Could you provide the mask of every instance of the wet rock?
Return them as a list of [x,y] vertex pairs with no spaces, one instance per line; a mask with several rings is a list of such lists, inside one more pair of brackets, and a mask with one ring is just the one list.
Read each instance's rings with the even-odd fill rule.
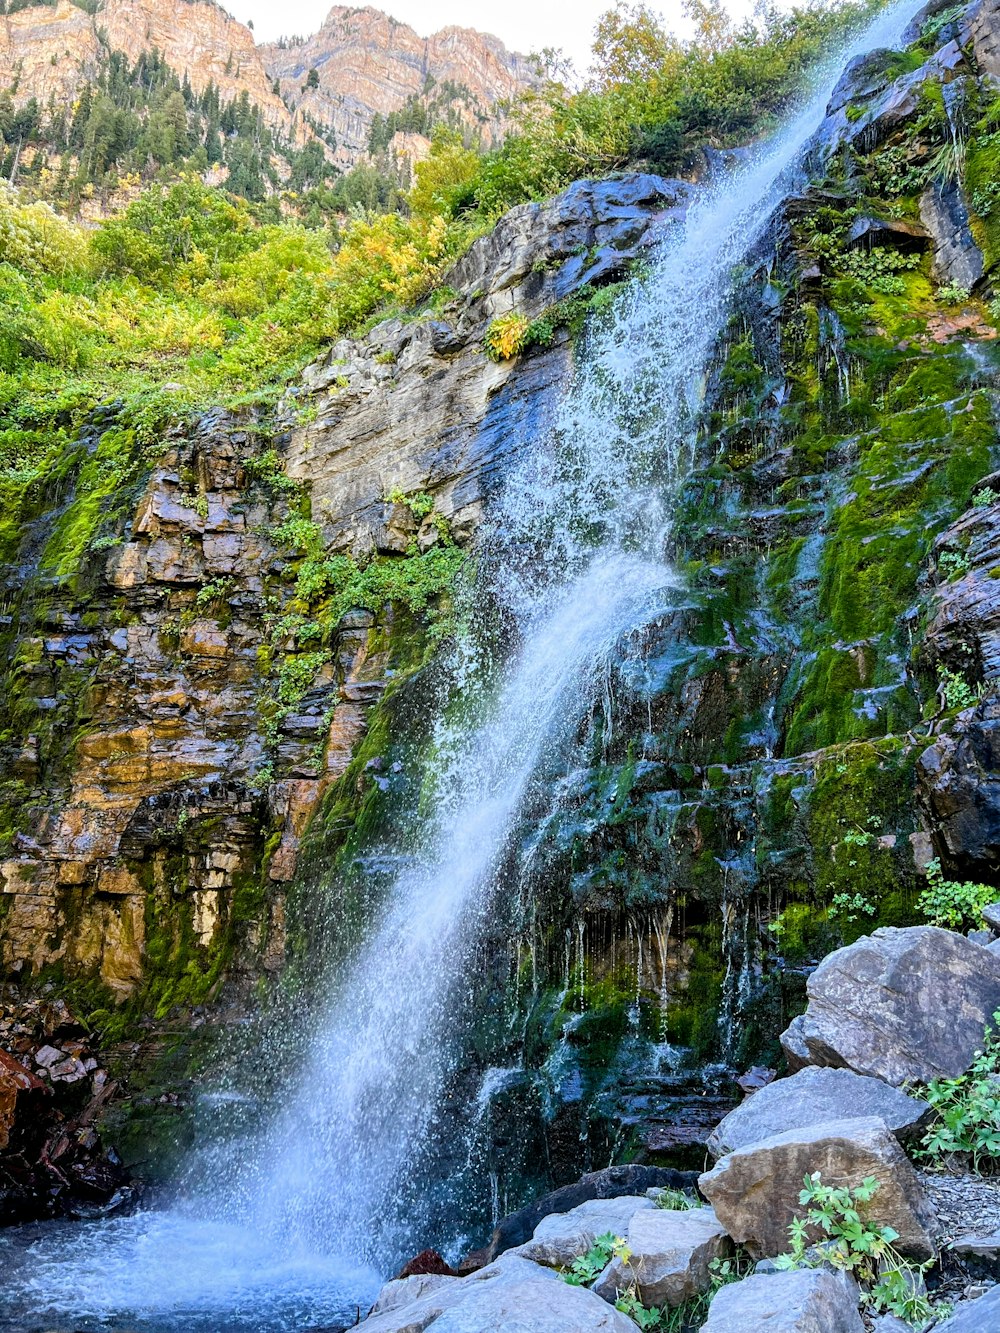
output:
[[1000,1286],[997,1286],[977,1299],[960,1303],[952,1317],[935,1326],[935,1333],[993,1333],[1000,1328]]
[[860,1075],[846,1069],[810,1066],[789,1077],[772,1083],[751,1096],[726,1116],[710,1137],[708,1147],[716,1159],[736,1149],[786,1131],[839,1119],[878,1116],[902,1143],[914,1138],[926,1123],[931,1111],[927,1104],[876,1078]]
[[33,1074],[11,1055],[0,1048],[0,1151],[7,1149],[19,1125],[27,1118],[38,1118],[41,1109],[38,1104],[48,1091],[45,1083]]
[[552,1267],[566,1267],[592,1247],[597,1237],[607,1234],[624,1237],[628,1234],[631,1222],[636,1212],[654,1209],[653,1201],[643,1196],[622,1196],[611,1199],[592,1199],[565,1213],[546,1217],[536,1226],[532,1239],[520,1246],[516,1252],[524,1258]]
[[521,205],[504,216],[490,235],[479,238],[442,281],[464,295],[439,319],[384,321],[365,338],[340,340],[323,361],[305,371],[305,388],[318,412],[314,423],[294,429],[286,460],[290,475],[310,481],[314,514],[330,544],[360,553],[401,550],[412,538],[412,516],[384,498],[394,490],[432,493],[437,513],[448,519],[460,541],[469,539],[485,504],[524,441],[534,438],[551,416],[571,365],[569,340],[560,332],[549,348],[533,348],[522,357],[496,363],[483,356],[483,340],[491,320],[515,311],[530,319],[575,293],[619,277],[685,209],[693,189],[688,184],[635,173],[616,181],[580,181],[547,202]]
[[[495,1333],[503,1328],[525,1333],[635,1333],[635,1324],[587,1288],[570,1286],[555,1273],[514,1254],[506,1254],[477,1273],[462,1279],[437,1278],[433,1287],[414,1300],[402,1300],[399,1292],[388,1293],[395,1305],[371,1314],[360,1326],[367,1333],[419,1333],[439,1326],[448,1333]],[[427,1278],[411,1279],[407,1282],[427,1282]]]
[[596,1293],[613,1303],[620,1292],[634,1287],[644,1306],[677,1306],[709,1289],[712,1279],[711,1262],[732,1252],[732,1243],[711,1208],[672,1210],[655,1208],[635,1213],[630,1220],[625,1238],[630,1256],[628,1260],[613,1258],[592,1287]]
[[973,708],[959,715],[950,733],[941,736],[919,756],[917,768],[919,796],[951,865],[963,876],[983,878],[995,874],[1000,862],[1000,696],[991,693]]
[[985,268],[983,255],[971,232],[968,208],[959,184],[953,182],[944,186],[936,185],[925,191],[920,200],[920,215],[925,228],[932,238],[934,247],[934,275],[943,284],[951,283],[970,292],[983,278]]
[[577,1182],[546,1194],[524,1208],[502,1220],[494,1231],[489,1244],[482,1253],[482,1264],[490,1262],[503,1252],[528,1241],[543,1218],[570,1211],[590,1199],[611,1199],[624,1195],[643,1196],[648,1189],[691,1189],[698,1174],[636,1164],[615,1166],[585,1175]]
[[409,1275],[392,1280],[383,1286],[369,1316],[386,1313],[414,1304],[420,1300],[444,1289],[454,1280],[452,1276],[430,1273]]
[[866,1209],[867,1216],[899,1232],[897,1245],[902,1253],[924,1260],[934,1254],[934,1222],[921,1183],[897,1141],[881,1119],[870,1117],[840,1120],[789,1131],[733,1151],[700,1178],[699,1187],[714,1208],[720,1223],[734,1240],[745,1245],[755,1258],[774,1256],[788,1250],[788,1228],[793,1219],[805,1213],[798,1200],[804,1177],[818,1172],[825,1181],[853,1187],[874,1176],[881,1186]]
[[790,1067],[800,1067],[804,1052],[811,1064],[845,1067],[899,1086],[908,1081],[924,1083],[938,1077],[956,1077],[967,1069],[1000,1002],[1000,957],[955,933],[929,926],[881,929],[826,957],[807,981],[808,1008],[781,1038]]
[[903,220],[862,215],[855,219],[848,234],[848,245],[852,247],[880,245],[891,245],[904,250],[920,250],[924,247],[928,237],[927,230],[917,224]]
[[421,1252],[406,1263],[397,1276],[398,1281],[412,1276],[431,1275],[455,1277],[459,1275],[457,1271],[450,1266],[438,1252],[432,1249],[428,1249]]
[[834,1275],[824,1270],[803,1270],[753,1276],[721,1288],[712,1301],[707,1322],[702,1327],[702,1333],[746,1333],[766,1329],[768,1333],[863,1333],[864,1327],[857,1309],[857,1301]]

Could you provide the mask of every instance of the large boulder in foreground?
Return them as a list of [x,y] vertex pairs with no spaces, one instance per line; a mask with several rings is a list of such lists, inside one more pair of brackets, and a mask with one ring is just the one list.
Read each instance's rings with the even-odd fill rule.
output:
[[780,1039],[792,1070],[807,1064],[845,1067],[899,1086],[908,1081],[926,1082],[939,1077],[955,1077],[966,1071],[983,1040],[984,1029],[1000,1005],[1000,956],[956,933],[929,926],[882,928],[823,959],[807,983],[808,1007]]
[[634,1213],[626,1236],[629,1260],[612,1259],[594,1285],[594,1292],[613,1304],[619,1292],[635,1288],[644,1306],[677,1306],[709,1289],[712,1279],[711,1262],[732,1252],[732,1243],[710,1207],[676,1211],[655,1208]]
[[570,1286],[555,1273],[509,1252],[487,1267],[466,1278],[441,1278],[428,1289],[414,1287],[415,1300],[404,1299],[407,1293],[399,1290],[405,1283],[388,1284],[393,1288],[360,1326],[368,1333],[419,1333],[438,1326],[448,1333],[557,1333],[635,1333],[635,1324],[587,1288]]
[[552,1267],[567,1267],[579,1256],[586,1254],[598,1237],[609,1233],[623,1238],[628,1235],[633,1217],[638,1211],[652,1211],[654,1206],[649,1198],[636,1196],[623,1196],[611,1199],[595,1199],[587,1201],[566,1213],[548,1216],[539,1223],[531,1240],[509,1253],[515,1253],[536,1263]]
[[773,1257],[789,1249],[788,1228],[793,1219],[806,1213],[798,1201],[804,1178],[818,1171],[824,1183],[855,1187],[870,1176],[880,1181],[880,1189],[863,1211],[867,1217],[900,1233],[896,1246],[904,1254],[924,1261],[935,1253],[933,1238],[934,1219],[919,1179],[892,1132],[876,1117],[840,1120],[786,1132],[736,1150],[721,1159],[713,1169],[700,1177],[699,1188],[712,1205],[720,1223],[734,1240],[745,1245],[754,1258]]
[[826,1270],[802,1270],[754,1276],[720,1289],[711,1305],[707,1322],[702,1327],[702,1333],[752,1333],[766,1329],[768,1333],[864,1333],[864,1327],[848,1285]]
[[857,1074],[850,1070],[824,1067],[806,1067],[788,1078],[777,1080],[754,1093],[725,1117],[709,1137],[707,1146],[715,1158],[778,1133],[841,1119],[874,1116],[880,1117],[902,1143],[914,1137],[926,1122],[930,1111],[929,1105],[878,1079]]

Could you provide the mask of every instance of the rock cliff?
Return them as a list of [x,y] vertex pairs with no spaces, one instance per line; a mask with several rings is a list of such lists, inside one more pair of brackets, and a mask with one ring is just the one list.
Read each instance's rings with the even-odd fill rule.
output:
[[[105,0],[93,16],[69,0],[37,4],[0,17],[0,90],[10,89],[19,106],[31,99],[72,107],[82,82],[96,80],[112,51],[124,53],[134,63],[143,52],[156,51],[198,94],[213,83],[225,104],[246,95],[261,111],[267,124],[287,141],[301,143],[317,130],[336,141],[334,161],[346,170],[367,153],[373,116],[396,112],[410,99],[433,99],[441,117],[448,112],[488,145],[502,127],[497,103],[514,98],[534,77],[526,59],[510,52],[495,38],[466,28],[447,28],[426,39],[376,9],[334,7],[318,33],[307,39],[256,47],[252,32],[212,0]],[[320,78],[316,88],[305,86],[313,68]],[[409,156],[420,146],[410,143]]]
[[[348,166],[367,151],[373,115],[396,112],[409,98],[442,97],[457,119],[489,145],[501,127],[494,105],[512,99],[535,78],[527,59],[508,51],[497,39],[468,28],[447,27],[427,39],[377,9],[334,6],[318,32],[305,40],[264,45],[259,50],[269,76],[276,81],[286,101],[303,115],[332,130],[337,140],[336,161]],[[318,73],[318,84],[311,88],[306,80],[313,69]]]

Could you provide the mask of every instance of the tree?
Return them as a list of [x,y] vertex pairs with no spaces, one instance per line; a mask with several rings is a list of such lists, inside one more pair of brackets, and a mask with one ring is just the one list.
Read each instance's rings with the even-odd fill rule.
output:
[[658,17],[644,5],[621,1],[601,16],[596,27],[593,51],[592,78],[600,89],[646,82],[660,78],[667,66],[677,67],[683,55],[677,41],[666,33]]
[[317,89],[320,85],[320,78],[318,69],[314,67],[309,70],[309,72],[304,86],[304,90]]

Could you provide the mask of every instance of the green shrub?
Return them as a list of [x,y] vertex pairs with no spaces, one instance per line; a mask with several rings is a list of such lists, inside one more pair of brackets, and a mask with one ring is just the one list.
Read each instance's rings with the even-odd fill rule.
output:
[[919,1267],[909,1264],[893,1246],[899,1235],[891,1226],[881,1226],[866,1216],[867,1208],[882,1186],[874,1177],[868,1177],[855,1188],[824,1185],[819,1171],[806,1176],[798,1201],[806,1210],[804,1217],[795,1218],[789,1226],[790,1251],[776,1259],[777,1268],[785,1270],[827,1264],[851,1274],[860,1285],[864,1304],[873,1312],[889,1312],[922,1330],[936,1315],[923,1291],[920,1275],[932,1266],[933,1260]]
[[[935,1159],[959,1157],[968,1158],[975,1171],[980,1172],[985,1162],[993,1167],[1000,1158],[1000,1045],[995,1028],[985,1029],[983,1048],[977,1055],[969,1071],[959,1078],[933,1081],[927,1088],[926,1097],[934,1109],[935,1121],[922,1140],[923,1154]],[[1000,1010],[992,1016],[994,1024],[1000,1023]]]
[[998,891],[990,886],[971,882],[945,881],[939,859],[935,857],[927,866],[927,886],[918,899],[918,908],[933,925],[954,929],[973,928],[980,926],[982,909],[997,899]]

